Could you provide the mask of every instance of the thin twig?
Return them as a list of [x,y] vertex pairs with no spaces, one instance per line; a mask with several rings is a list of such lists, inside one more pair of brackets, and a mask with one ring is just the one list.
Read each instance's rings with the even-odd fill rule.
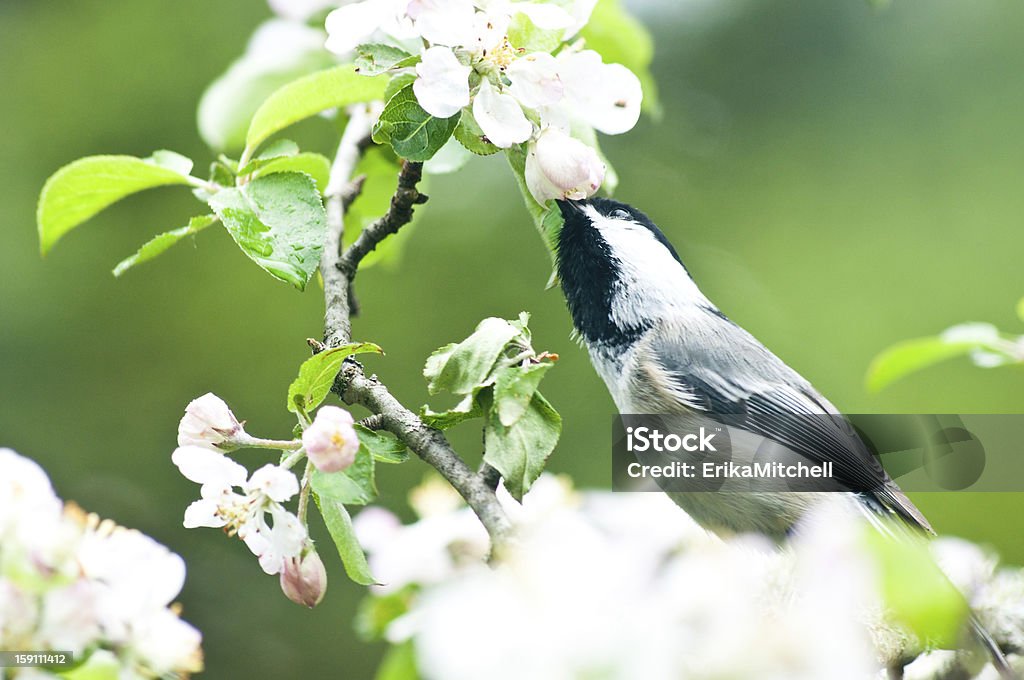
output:
[[361,260],[376,248],[379,243],[412,220],[414,206],[426,202],[427,196],[418,192],[417,186],[422,177],[423,164],[419,162],[404,161],[399,175],[397,187],[388,211],[385,215],[363,230],[355,240],[346,250],[338,262],[338,268],[347,278],[349,282],[353,280]]

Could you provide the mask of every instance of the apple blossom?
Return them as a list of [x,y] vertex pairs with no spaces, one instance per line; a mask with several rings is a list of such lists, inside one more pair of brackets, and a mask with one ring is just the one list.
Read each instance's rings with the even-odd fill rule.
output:
[[481,129],[491,143],[500,148],[507,148],[514,144],[523,142],[530,138],[533,128],[516,99],[512,95],[498,93],[488,81],[484,79],[473,102],[473,114]]
[[457,113],[470,102],[470,91],[468,81],[471,68],[462,64],[450,48],[435,45],[424,52],[421,61],[416,67],[417,78],[413,85],[413,90],[421,106],[431,115],[441,118],[449,118]]
[[[258,557],[261,568],[268,574],[278,574],[283,567],[285,560],[299,554],[307,538],[306,529],[298,519],[280,504],[298,493],[298,481],[293,473],[276,465],[265,465],[248,477],[245,468],[221,454],[199,447],[189,446],[176,448],[171,459],[186,478],[201,484],[201,497],[185,510],[184,523],[185,528],[205,527],[225,528],[243,540],[252,553]],[[241,488],[243,493],[234,492],[235,487]]]
[[196,446],[225,451],[236,449],[236,439],[245,436],[243,428],[224,401],[212,393],[208,393],[189,402],[178,428],[178,446]]
[[309,608],[313,608],[321,602],[325,594],[327,585],[327,574],[323,563],[315,549],[309,548],[304,555],[291,557],[285,560],[284,567],[280,575],[280,584],[283,592],[291,601]]
[[[0,649],[68,650],[83,664],[81,669],[108,668],[104,677],[144,678],[179,677],[202,670],[201,635],[195,628],[180,619],[172,602],[183,586],[185,575],[183,559],[149,537],[86,513],[72,503],[64,504],[54,494],[48,478],[38,465],[8,449],[0,449]],[[27,668],[16,677],[57,677]],[[209,455],[221,455],[199,448]]]
[[304,432],[302,438],[303,446],[310,461],[322,472],[336,472],[351,466],[359,449],[360,443],[353,425],[354,421],[350,413],[344,409],[334,406],[324,406],[318,411],[313,423]]
[[595,193],[604,179],[605,165],[594,149],[557,128],[549,127],[540,133],[539,137],[529,145],[525,167],[525,179],[530,192],[537,201],[542,204],[551,199],[583,199]]

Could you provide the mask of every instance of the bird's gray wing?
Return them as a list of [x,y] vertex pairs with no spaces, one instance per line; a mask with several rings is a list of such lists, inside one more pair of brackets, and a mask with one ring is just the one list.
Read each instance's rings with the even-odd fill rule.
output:
[[748,333],[723,316],[706,313],[698,319],[666,319],[638,348],[638,366],[644,366],[651,384],[668,392],[664,397],[684,398],[686,406],[734,421],[737,426],[785,446],[815,463],[829,461],[833,463],[834,478],[842,487],[859,494],[869,507],[884,514],[894,513],[910,524],[932,532],[927,520],[895,484],[846,419],[803,378]]

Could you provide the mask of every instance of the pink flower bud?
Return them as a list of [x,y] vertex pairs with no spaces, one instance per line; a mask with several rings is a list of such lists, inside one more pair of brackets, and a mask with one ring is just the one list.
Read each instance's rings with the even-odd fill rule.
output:
[[208,393],[189,403],[179,424],[178,433],[178,446],[195,446],[224,451],[235,449],[235,440],[244,433],[243,428],[224,401],[212,393]]
[[315,549],[310,548],[304,556],[287,558],[284,563],[284,567],[280,574],[280,583],[282,591],[289,599],[297,604],[312,608],[321,602],[325,594],[327,585],[327,574],[323,563]]
[[360,444],[355,430],[353,426],[354,420],[349,412],[341,408],[333,406],[325,406],[318,411],[314,421],[304,432],[302,438],[303,446],[310,461],[322,472],[335,472],[348,468],[353,463]]
[[596,192],[603,181],[606,167],[594,149],[557,128],[549,127],[544,130],[536,141],[530,144],[525,165],[525,180],[532,195],[541,205],[551,199],[583,199]]

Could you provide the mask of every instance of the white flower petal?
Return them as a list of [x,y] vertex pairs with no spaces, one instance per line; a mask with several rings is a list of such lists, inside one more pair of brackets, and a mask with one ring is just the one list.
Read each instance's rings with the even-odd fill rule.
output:
[[430,48],[423,53],[422,60],[416,67],[418,77],[413,85],[413,90],[421,107],[432,115],[441,118],[449,118],[469,104],[470,96],[468,80],[471,68],[460,63],[452,51],[446,47],[436,46]]
[[363,0],[365,1],[346,5],[334,10],[327,16],[325,24],[328,35],[325,46],[331,52],[341,55],[349,54],[360,44],[365,42],[386,22],[387,8],[386,3],[379,0]]
[[195,501],[189,505],[185,512],[183,524],[184,528],[196,528],[200,527],[219,528],[225,526],[226,522],[218,515],[218,503],[204,499]]
[[357,434],[353,426],[354,420],[350,413],[344,409],[334,406],[324,406],[317,413],[313,423],[305,430],[302,436],[303,446],[310,461],[322,472],[336,472],[347,468],[353,464],[360,445]]
[[604,64],[599,54],[591,50],[575,53],[565,53],[558,56],[560,77],[565,87],[566,103],[571,109],[574,115],[605,134],[620,134],[633,128],[639,118],[642,99],[642,88],[638,78],[627,68],[619,64]]
[[559,64],[557,59],[548,53],[537,52],[527,55],[512,62],[507,69],[507,75],[511,82],[510,92],[524,107],[537,108],[554,105],[563,98],[564,88],[559,75]]
[[272,11],[279,16],[298,22],[304,22],[315,14],[330,7],[338,5],[336,0],[267,0]]
[[267,464],[254,472],[249,481],[245,486],[249,492],[258,491],[272,500],[278,502],[286,501],[298,493],[299,485],[296,476],[290,471],[273,464]]
[[472,44],[475,28],[475,10],[471,0],[412,0],[408,3],[407,12],[414,21],[415,28],[422,37],[434,45],[460,46]]
[[172,462],[176,465],[183,476],[196,483],[223,488],[243,485],[248,474],[245,468],[225,455],[208,449],[196,446],[184,446],[176,449],[172,454]]
[[511,9],[526,16],[534,25],[543,30],[552,30],[567,29],[576,24],[575,18],[562,8],[552,4],[538,4],[527,2],[519,2],[511,5]]
[[488,80],[483,79],[473,105],[473,114],[477,122],[489,141],[500,148],[506,148],[529,139],[533,131],[533,127],[515,98],[509,95],[496,92]]
[[555,128],[547,128],[529,148],[526,161],[525,177],[529,190],[536,200],[542,204],[551,199],[583,199],[595,193],[604,179],[605,166],[593,148]]

